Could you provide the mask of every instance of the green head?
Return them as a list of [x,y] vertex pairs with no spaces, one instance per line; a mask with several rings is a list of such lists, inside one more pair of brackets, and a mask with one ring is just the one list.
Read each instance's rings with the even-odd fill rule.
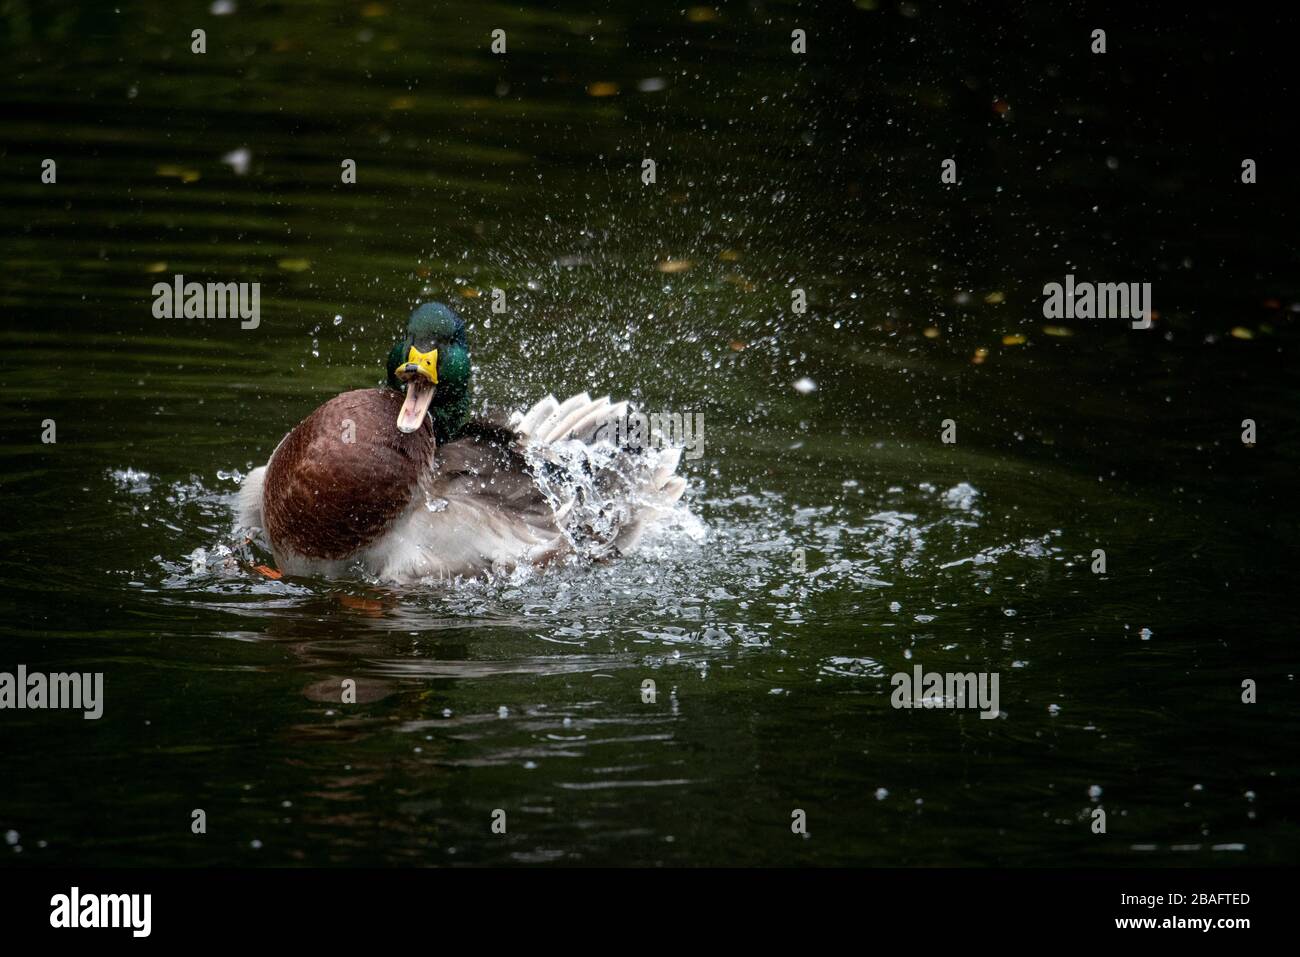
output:
[[403,335],[391,348],[387,361],[387,385],[406,396],[397,421],[399,430],[410,433],[422,427],[426,413],[432,417],[436,436],[441,443],[455,437],[468,420],[470,397],[470,361],[465,324],[451,309],[440,303],[423,303],[412,312]]

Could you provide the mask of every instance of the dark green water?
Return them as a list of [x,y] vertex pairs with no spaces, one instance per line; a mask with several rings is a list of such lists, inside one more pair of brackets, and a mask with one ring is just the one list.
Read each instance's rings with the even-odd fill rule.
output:
[[[1297,113],[1286,61],[1257,54],[1254,27],[1187,13],[1111,35],[1105,58],[1087,52],[1091,19],[1023,8],[877,4],[670,9],[626,2],[598,12],[470,4],[248,3],[217,17],[204,4],[0,2],[0,432],[0,670],[103,671],[105,717],[92,723],[74,712],[0,711],[0,859],[6,864],[1216,864],[1288,863],[1300,846],[1293,584],[1297,514],[1297,199],[1286,141]],[[706,455],[686,464],[689,512],[621,563],[451,588],[263,578],[209,560],[232,540],[231,496],[291,426],[331,394],[377,382],[391,338],[416,300],[450,301],[470,322],[479,394],[498,409],[585,389],[706,417]],[[1148,332],[1116,320],[1044,321],[1041,286],[1069,273],[1100,281],[1152,281],[1158,319]],[[891,674],[928,670],[998,672],[1002,716],[890,707]],[[178,273],[202,281],[260,282],[262,321],[154,319],[152,285]],[[1258,160],[1260,183],[1239,183],[1242,156]],[[808,30],[809,55],[790,53],[791,28]],[[959,186],[939,182],[945,157],[958,159]],[[505,57],[487,50],[494,28],[508,31]],[[358,682],[359,704],[338,703],[346,678]],[[490,289],[506,290],[507,313],[490,313]],[[1257,445],[1242,445],[1242,419],[1257,420]],[[342,159],[357,161],[357,184],[340,183]],[[807,812],[808,836],[791,833],[792,810]],[[194,28],[207,29],[207,53],[189,52]],[[192,809],[206,810],[208,833],[191,834]],[[1258,682],[1258,704],[1241,703],[1243,680]],[[791,311],[793,287],[807,290],[808,312]],[[40,182],[45,157],[57,160],[57,183]],[[657,183],[640,182],[645,157],[657,160]],[[942,420],[957,422],[956,445],[940,442]],[[248,149],[242,174],[221,158]]]

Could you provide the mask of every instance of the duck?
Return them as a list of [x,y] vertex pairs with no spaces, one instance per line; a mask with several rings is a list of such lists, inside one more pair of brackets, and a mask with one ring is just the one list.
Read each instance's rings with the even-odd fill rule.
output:
[[648,526],[668,515],[686,490],[686,479],[676,473],[682,451],[654,436],[627,441],[628,430],[616,428],[634,410],[630,403],[592,398],[585,392],[559,402],[552,394],[506,418],[472,415],[471,359],[465,321],[444,303],[418,304],[386,357],[386,379],[379,387],[350,390],[325,401],[283,437],[264,466],[253,469],[241,482],[236,501],[236,529],[272,552],[275,575],[339,577],[360,571],[375,580],[397,584],[464,579],[548,566],[570,559],[600,561],[631,553]]

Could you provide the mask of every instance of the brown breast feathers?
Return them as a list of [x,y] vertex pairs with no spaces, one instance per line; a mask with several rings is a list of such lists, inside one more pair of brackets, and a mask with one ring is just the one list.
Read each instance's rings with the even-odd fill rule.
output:
[[292,430],[274,454],[267,471],[263,496],[264,522],[273,545],[313,559],[344,559],[376,539],[409,504],[417,479],[428,466],[435,444],[430,422],[414,433],[402,434],[395,425],[403,396],[387,388],[349,391],[326,402]]

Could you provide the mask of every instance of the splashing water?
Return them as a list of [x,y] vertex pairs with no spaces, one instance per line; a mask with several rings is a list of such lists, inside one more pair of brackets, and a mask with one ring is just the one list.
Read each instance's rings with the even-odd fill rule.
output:
[[[233,599],[243,615],[283,608],[286,596],[312,604],[324,596],[361,587],[376,598],[391,629],[418,632],[431,619],[490,620],[513,625],[525,634],[508,654],[528,654],[557,646],[588,650],[640,646],[645,653],[768,645],[777,637],[828,613],[879,619],[884,627],[927,626],[956,603],[951,595],[918,603],[914,593],[900,602],[883,599],[901,593],[900,577],[927,582],[967,567],[971,588],[990,591],[987,568],[1015,560],[1062,561],[1057,531],[1010,538],[989,547],[987,521],[974,505],[981,493],[967,482],[941,490],[927,483],[887,488],[880,503],[893,505],[862,514],[856,484],[847,484],[841,502],[813,507],[797,505],[782,493],[732,488],[728,494],[710,494],[706,482],[695,480],[692,508],[681,502],[659,511],[630,554],[606,562],[644,478],[660,465],[661,451],[630,457],[609,443],[568,442],[528,449],[527,457],[576,554],[572,562],[540,570],[527,569],[447,585],[397,591],[360,573],[346,581],[269,581],[249,571],[258,560],[253,543],[238,537],[205,542],[133,573],[136,586],[185,602],[198,601],[224,608]],[[197,479],[147,485],[139,473],[119,469],[110,476],[135,512],[158,507],[156,519],[192,538],[194,531],[228,527],[234,494]],[[878,674],[872,659],[837,655],[826,658],[824,674],[842,677]],[[791,557],[801,548],[818,557],[803,574],[793,574]],[[236,482],[243,476],[223,473],[220,482]],[[946,589],[966,591],[958,582],[946,582]]]
[[662,517],[671,508],[646,490],[653,489],[653,480],[664,459],[664,451],[655,447],[630,452],[603,438],[588,444],[574,439],[548,444],[532,443],[525,448],[525,458],[535,482],[555,513],[559,528],[578,558],[587,562],[605,559],[633,542],[642,523]]

